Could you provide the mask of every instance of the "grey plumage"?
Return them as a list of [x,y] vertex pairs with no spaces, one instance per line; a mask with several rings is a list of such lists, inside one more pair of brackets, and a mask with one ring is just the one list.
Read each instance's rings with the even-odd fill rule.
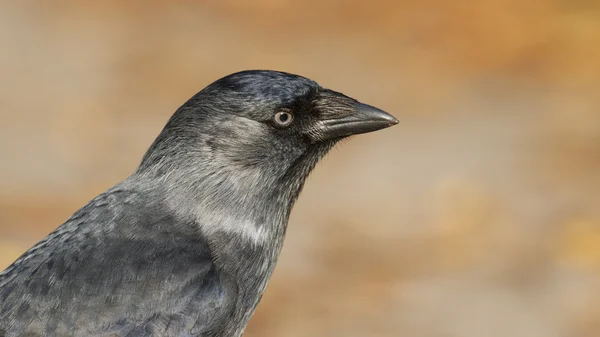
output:
[[[305,179],[318,161],[339,139],[353,134],[373,131],[398,123],[390,115],[336,92],[321,88],[317,83],[296,75],[271,71],[244,71],[218,80],[194,96],[177,110],[145,155],[139,167],[131,176],[94,199],[0,274],[0,336],[240,336],[258,303],[274,267],[281,249],[291,209],[301,190]],[[282,110],[294,121],[288,125],[278,125],[272,116]]]

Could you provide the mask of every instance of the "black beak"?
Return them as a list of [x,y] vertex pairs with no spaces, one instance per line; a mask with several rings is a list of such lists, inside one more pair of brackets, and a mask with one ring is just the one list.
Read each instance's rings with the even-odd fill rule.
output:
[[325,120],[322,131],[324,138],[328,139],[337,138],[380,130],[397,124],[398,120],[391,115],[377,108],[358,102],[354,103],[355,110],[350,114]]

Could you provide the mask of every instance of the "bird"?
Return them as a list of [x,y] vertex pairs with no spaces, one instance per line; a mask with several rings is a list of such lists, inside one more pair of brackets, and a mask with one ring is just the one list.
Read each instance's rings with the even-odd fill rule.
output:
[[117,336],[121,337],[166,336],[236,337],[242,335],[265,290],[281,251],[291,211],[309,174],[321,158],[341,140],[351,136],[387,128],[399,122],[392,115],[338,92],[323,87],[306,77],[274,70],[245,70],[228,75],[209,84],[176,110],[149,148],[131,175],[91,200],[45,238],[31,248],[0,274],[0,336]]

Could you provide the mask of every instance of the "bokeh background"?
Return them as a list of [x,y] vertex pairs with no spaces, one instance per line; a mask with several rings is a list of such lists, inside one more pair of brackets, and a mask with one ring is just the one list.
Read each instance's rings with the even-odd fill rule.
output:
[[97,194],[129,175],[175,108],[215,79],[242,69],[276,69],[300,74],[394,114],[401,122],[393,128],[355,138],[338,146],[313,172],[294,211],[280,262],[245,336],[264,336],[563,337],[600,337],[600,2],[592,0],[521,0],[277,1],[1,1],[0,13],[0,270]]

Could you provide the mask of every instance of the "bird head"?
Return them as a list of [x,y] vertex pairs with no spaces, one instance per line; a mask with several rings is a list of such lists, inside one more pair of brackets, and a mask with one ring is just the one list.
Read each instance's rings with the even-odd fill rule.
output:
[[394,117],[383,111],[342,94],[322,87],[310,79],[284,72],[258,70],[235,73],[215,81],[194,96],[176,111],[143,159],[138,172],[152,172],[160,177],[169,177],[177,180],[176,184],[203,196],[202,202],[212,202],[214,207],[225,204],[243,209],[245,200],[255,203],[263,199],[277,200],[290,208],[301,189],[305,179],[319,159],[329,151],[337,141],[349,136],[379,130],[399,123]]
[[376,108],[361,103],[354,99],[335,91],[323,88],[312,80],[296,75],[273,71],[243,71],[225,77],[213,83],[190,101],[210,106],[215,114],[227,119],[247,120],[249,127],[242,130],[248,136],[260,133],[268,134],[275,139],[281,139],[284,143],[294,142],[314,145],[323,142],[333,142],[348,136],[377,130],[394,125],[398,122],[394,117]]

